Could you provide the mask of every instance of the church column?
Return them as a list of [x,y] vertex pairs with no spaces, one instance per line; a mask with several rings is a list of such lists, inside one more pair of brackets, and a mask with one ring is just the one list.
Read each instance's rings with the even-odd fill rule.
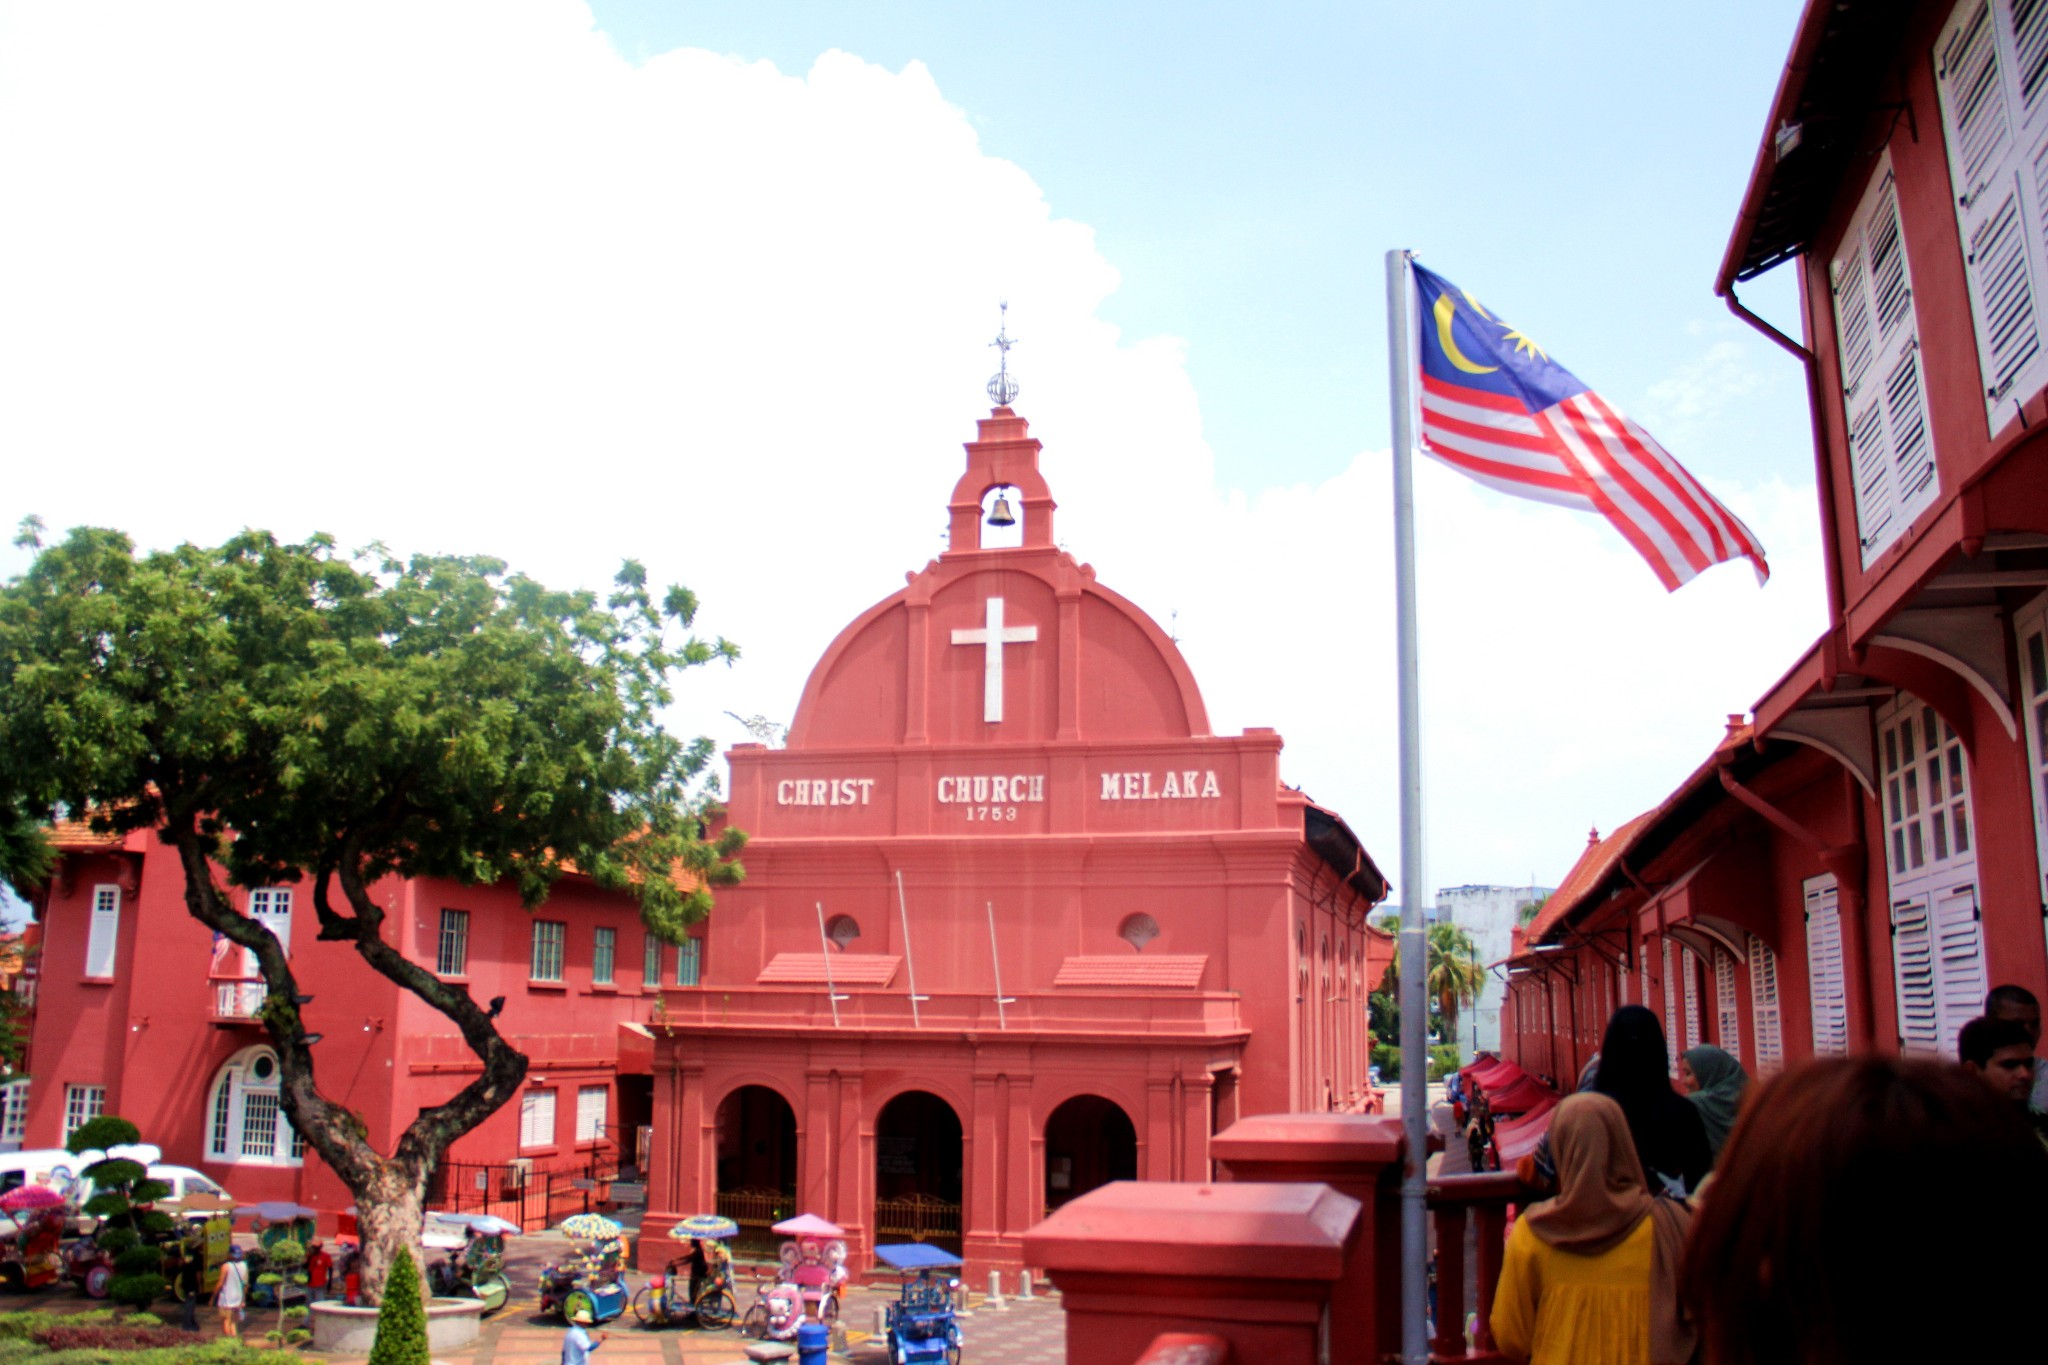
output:
[[1148,1077],[1143,1157],[1142,1180],[1168,1181],[1179,1179],[1176,1150],[1173,1138],[1175,1122],[1174,1077]]
[[1012,1073],[1005,1077],[1001,1087],[1004,1105],[1006,1140],[1002,1167],[1005,1177],[1005,1215],[1001,1225],[1006,1236],[1015,1238],[1043,1219],[1044,1197],[1042,1187],[1044,1160],[1041,1131],[1035,1129],[1032,1099],[1035,1083],[1033,1075]]
[[1211,1171],[1209,1153],[1210,1125],[1212,1116],[1213,1077],[1198,1061],[1181,1078],[1181,1143],[1178,1179],[1205,1182],[1210,1179]]
[[834,1190],[831,1172],[835,1145],[831,1129],[833,1076],[829,1069],[813,1067],[805,1070],[805,1089],[799,1127],[799,1204],[806,1209],[830,1209]]
[[999,1076],[976,1073],[971,1080],[970,1109],[963,1134],[965,1175],[963,1194],[963,1237],[979,1241],[995,1236],[1002,1227],[1000,1152]]

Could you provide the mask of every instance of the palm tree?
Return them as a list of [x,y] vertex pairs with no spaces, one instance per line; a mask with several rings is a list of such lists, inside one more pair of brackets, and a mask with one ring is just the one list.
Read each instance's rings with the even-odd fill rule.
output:
[[[1474,1001],[1485,985],[1486,970],[1478,960],[1478,948],[1467,930],[1447,920],[1429,924],[1426,933],[1427,955],[1424,992],[1436,1002],[1443,1025],[1444,1041],[1454,1041],[1456,1037],[1456,1019],[1459,1006]],[[1384,989],[1398,997],[1399,957],[1397,953],[1386,972]]]

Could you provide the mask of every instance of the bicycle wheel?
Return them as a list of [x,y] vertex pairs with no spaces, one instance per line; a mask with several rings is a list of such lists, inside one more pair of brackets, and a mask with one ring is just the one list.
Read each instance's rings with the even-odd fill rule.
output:
[[631,1301],[631,1309],[637,1321],[643,1326],[654,1326],[658,1320],[659,1310],[655,1300],[655,1293],[651,1286],[643,1286],[634,1295]]
[[731,1325],[737,1312],[736,1303],[731,1295],[722,1290],[714,1289],[702,1294],[695,1302],[696,1318],[701,1327],[713,1330],[720,1330]]
[[740,1331],[743,1336],[755,1339],[766,1339],[768,1315],[766,1303],[757,1298],[756,1302],[748,1309],[741,1323]]

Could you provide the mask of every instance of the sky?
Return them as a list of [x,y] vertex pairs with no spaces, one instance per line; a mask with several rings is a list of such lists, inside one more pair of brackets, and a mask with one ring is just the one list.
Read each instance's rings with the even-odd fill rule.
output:
[[[1744,565],[1720,566],[1671,596],[1602,521],[1488,492],[1425,460],[1417,472],[1428,885],[1556,883],[1587,841],[1662,798],[1823,629],[1824,607],[1804,384],[1796,362],[1732,318],[1710,290],[1798,16],[1793,4],[1046,4],[451,0],[439,4],[0,4],[0,520],[117,526],[148,547],[221,540],[246,526],[411,551],[496,554],[552,586],[603,586],[625,556],[701,595],[700,626],[738,641],[742,662],[684,679],[671,723],[729,744],[749,737],[729,713],[788,721],[812,664],[842,626],[941,550],[945,503],[994,369],[998,301],[1008,300],[1019,410],[1042,441],[1065,546],[1179,637],[1220,734],[1269,725],[1284,735],[1283,778],[1344,815],[1389,875],[1399,872],[1384,252],[1407,246],[1640,421],[1759,534],[1776,572],[1762,590]],[[1795,286],[1785,271],[1745,288],[1744,300],[1797,335]],[[24,552],[0,549],[0,577],[21,572]]]

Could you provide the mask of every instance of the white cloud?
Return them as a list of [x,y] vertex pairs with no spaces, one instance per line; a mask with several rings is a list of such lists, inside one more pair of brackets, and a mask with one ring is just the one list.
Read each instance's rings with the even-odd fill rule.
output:
[[[0,8],[0,380],[0,517],[120,525],[148,544],[220,538],[246,524],[424,549],[497,553],[549,582],[601,584],[628,553],[701,592],[709,625],[744,644],[742,667],[689,682],[681,722],[740,740],[724,709],[788,718],[812,661],[841,625],[939,550],[944,506],[990,370],[995,299],[1010,298],[1025,412],[1043,439],[1066,544],[1162,620],[1172,610],[1219,730],[1273,724],[1289,739],[1284,772],[1348,816],[1390,871],[1396,860],[1390,546],[1384,455],[1364,454],[1320,485],[1221,494],[1178,341],[1122,338],[1096,311],[1119,282],[1086,226],[1057,218],[1023,168],[982,155],[970,120],[917,64],[895,73],[831,52],[801,76],[698,51],[622,61],[569,0],[423,5]],[[1613,534],[1591,519],[1501,499],[1425,464],[1420,474],[1432,881],[1552,879],[1570,863],[1591,820],[1608,825],[1659,798],[1820,625],[1811,491],[1777,486],[1720,490],[1772,548],[1779,579],[1760,595],[1742,569],[1721,568],[1670,599]]]

